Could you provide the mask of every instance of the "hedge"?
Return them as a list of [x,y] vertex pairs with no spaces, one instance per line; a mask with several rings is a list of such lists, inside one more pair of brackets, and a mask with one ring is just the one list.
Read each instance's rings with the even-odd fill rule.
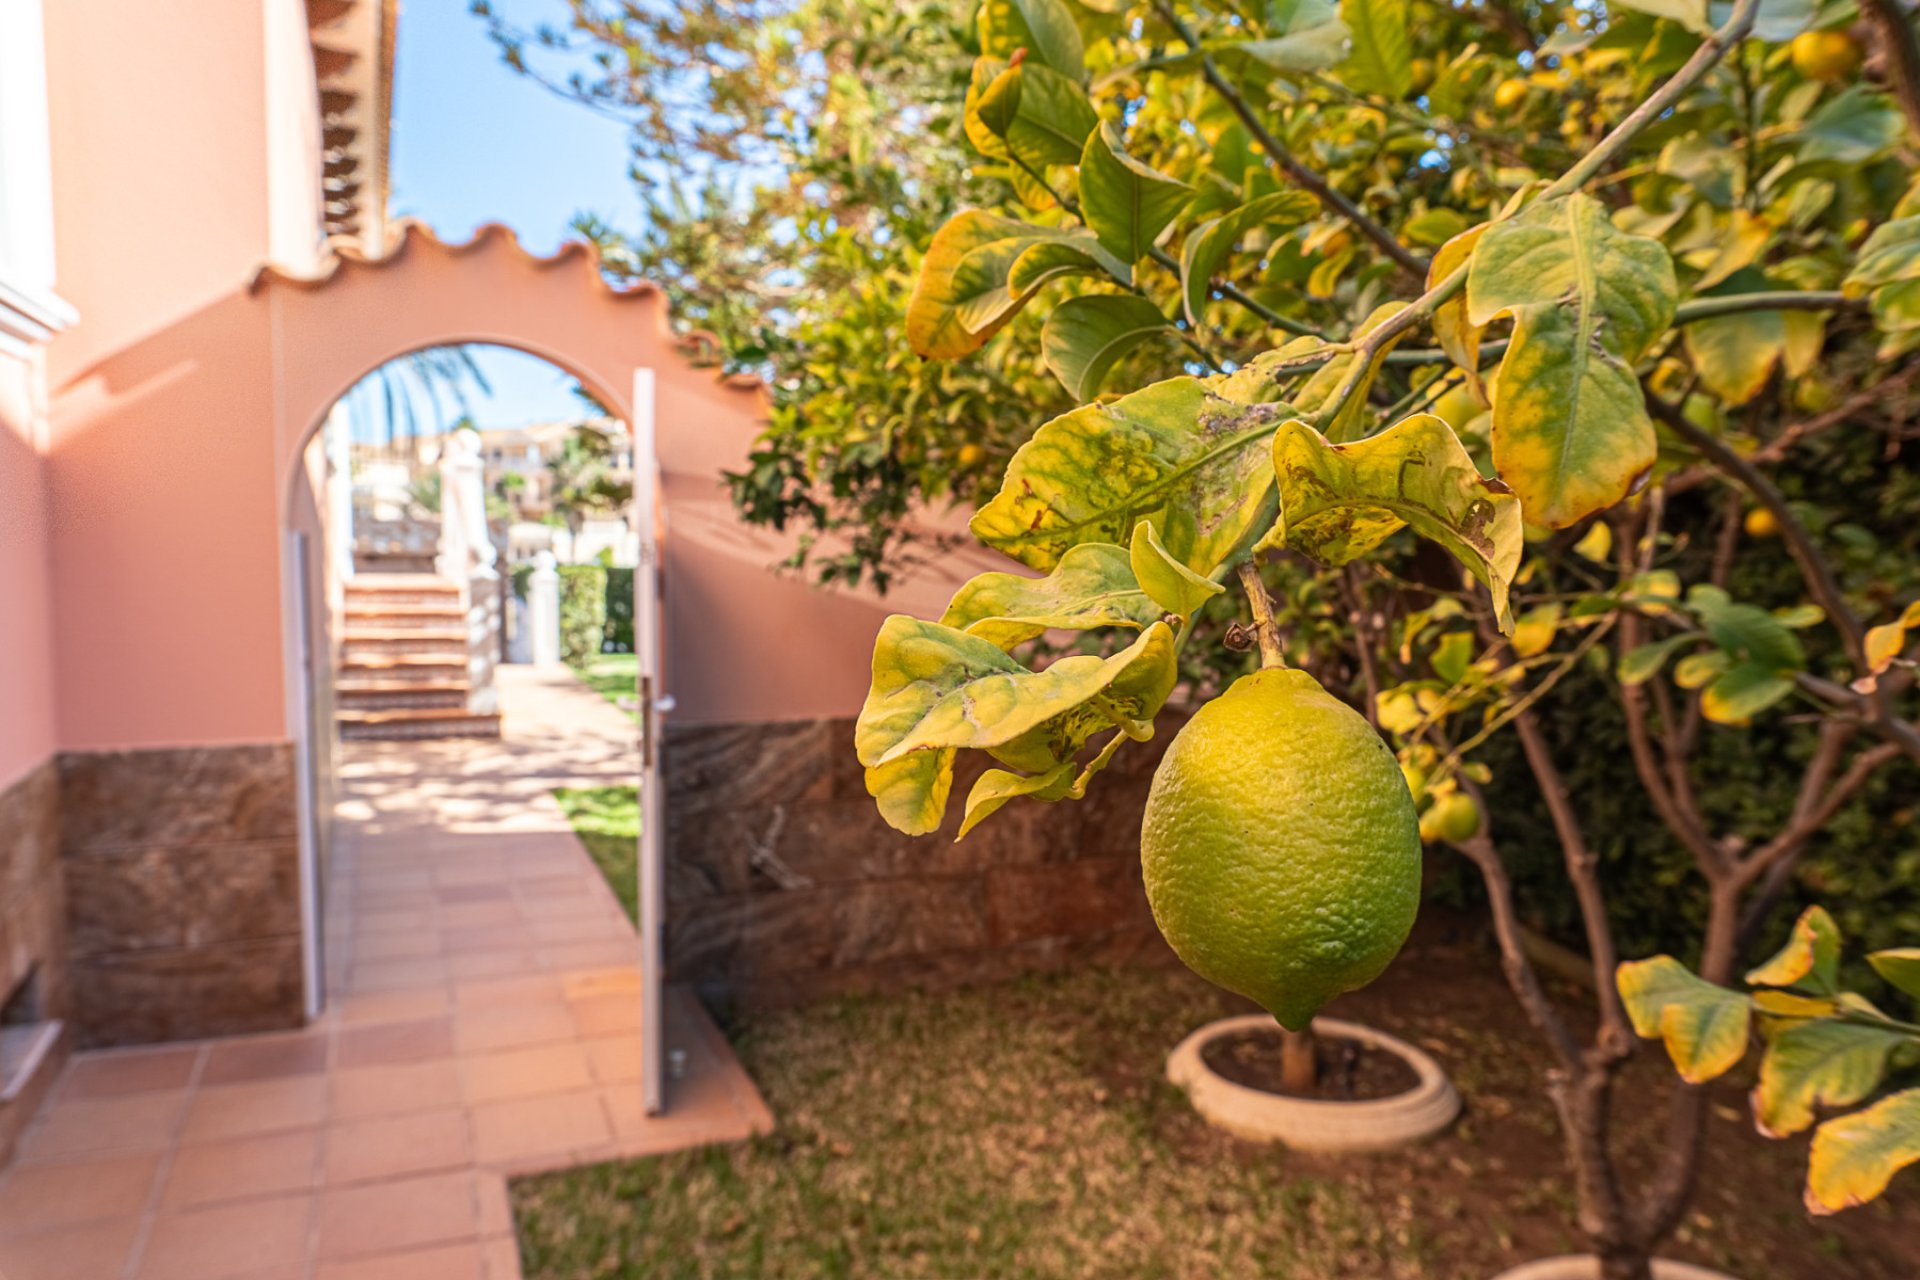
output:
[[633,569],[592,565],[559,566],[561,654],[564,661],[578,666],[601,654],[633,652]]

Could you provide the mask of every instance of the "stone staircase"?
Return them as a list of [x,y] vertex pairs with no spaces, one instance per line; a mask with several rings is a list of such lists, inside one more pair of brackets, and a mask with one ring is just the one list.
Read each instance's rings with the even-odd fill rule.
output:
[[359,572],[346,584],[339,666],[335,688],[340,738],[348,741],[499,737],[500,715],[471,711],[466,629],[456,584],[430,574]]

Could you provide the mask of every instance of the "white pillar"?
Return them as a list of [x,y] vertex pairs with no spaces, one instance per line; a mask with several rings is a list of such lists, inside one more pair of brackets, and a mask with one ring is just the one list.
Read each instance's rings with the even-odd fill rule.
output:
[[529,578],[527,616],[529,624],[531,661],[536,665],[552,665],[561,661],[559,590],[559,578],[554,555],[549,551],[541,551],[535,555],[535,567]]

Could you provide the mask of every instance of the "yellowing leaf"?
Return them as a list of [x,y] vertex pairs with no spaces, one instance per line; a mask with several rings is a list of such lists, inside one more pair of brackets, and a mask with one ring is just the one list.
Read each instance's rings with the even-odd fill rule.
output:
[[1719,649],[1706,652],[1688,655],[1675,665],[1674,682],[1685,689],[1701,688],[1726,671],[1731,665],[1731,658]]
[[1091,778],[1106,767],[1120,745],[1131,739],[1127,732],[1115,730],[1095,758],[1083,766],[1070,759],[1040,774],[1025,776],[1001,770],[987,770],[970,791],[966,802],[964,819],[955,837],[956,842],[1012,799],[1026,796],[1046,803],[1083,798]]
[[1513,627],[1507,594],[1523,548],[1519,505],[1500,483],[1483,479],[1459,440],[1441,418],[1421,413],[1375,436],[1337,446],[1297,419],[1284,424],[1274,436],[1273,463],[1280,491],[1280,520],[1266,542],[1284,545],[1332,567],[1349,562],[1406,526],[1444,546],[1489,590],[1503,631]]
[[1841,936],[1837,925],[1823,907],[1816,905],[1807,909],[1796,921],[1789,939],[1774,956],[1744,975],[1750,985],[1798,989],[1815,995],[1830,996],[1837,992],[1841,949]]
[[1909,996],[1920,997],[1920,948],[1894,948],[1871,953],[1868,957],[1869,962],[1886,981]]
[[913,754],[877,767],[865,768],[864,773],[866,789],[875,800],[882,817],[890,826],[908,835],[923,835],[937,829],[944,815],[953,779],[954,749]]
[[[1489,397],[1479,375],[1479,350],[1483,327],[1468,321],[1466,291],[1459,291],[1437,308],[1431,322],[1437,343],[1463,372],[1472,395],[1483,406],[1489,404]],[[1490,224],[1483,223],[1459,233],[1442,245],[1432,258],[1428,278],[1429,289],[1469,261],[1477,242]]]
[[1617,675],[1623,684],[1631,686],[1643,683],[1658,673],[1675,651],[1699,639],[1698,633],[1688,632],[1638,646],[1622,654],[1618,664]]
[[1895,1173],[1920,1160],[1920,1088],[1894,1094],[1859,1112],[1827,1121],[1815,1133],[1811,1147],[1806,1202],[1809,1209],[1816,1214],[1829,1214],[1873,1200],[1885,1191]]
[[1612,528],[1603,521],[1596,521],[1574,545],[1574,552],[1595,563],[1605,564],[1609,562],[1613,541]]
[[1045,578],[1035,579],[1011,573],[988,573],[977,576],[959,588],[940,620],[941,625],[962,630],[1006,651],[1051,629],[1083,630],[1111,626],[1140,630],[1158,620],[1165,610],[1151,599],[1136,580],[1126,549],[1112,544],[1090,542],[1071,549]]
[[1537,656],[1551,647],[1563,609],[1559,602],[1536,607],[1522,615],[1512,633],[1510,644],[1516,656],[1523,658]]
[[1621,964],[1616,973],[1617,988],[1636,1033],[1645,1038],[1662,1038],[1679,1074],[1690,1083],[1701,1083],[1721,1075],[1740,1060],[1747,1046],[1752,1007],[1746,997],[1699,978],[1669,955]]
[[1706,718],[1717,723],[1737,726],[1749,723],[1753,716],[1791,694],[1796,686],[1794,678],[1753,662],[1741,662],[1733,665],[1714,679],[1702,694],[1701,711]]
[[[1328,440],[1344,443],[1353,439],[1367,419],[1369,392],[1387,355],[1405,337],[1405,331],[1371,355],[1363,375],[1325,429]],[[1294,398],[1301,415],[1314,414],[1322,409],[1342,384],[1356,357],[1351,354],[1341,354],[1312,374]],[[1354,338],[1365,337],[1405,307],[1403,303],[1386,303],[1376,308],[1354,331]]]
[[1481,326],[1510,311],[1516,324],[1494,400],[1492,435],[1496,468],[1520,498],[1529,521],[1558,529],[1621,500],[1655,461],[1656,438],[1633,366],[1671,322],[1677,291],[1671,257],[1659,242],[1618,232],[1600,201],[1578,194],[1531,205],[1515,217],[1489,228],[1474,249],[1467,290],[1469,323]]
[[1123,543],[1142,519],[1152,520],[1162,543],[1175,560],[1204,575],[1210,574],[1272,523],[1274,505],[1271,460],[1265,441],[1288,411],[1282,404],[1239,404],[1221,397],[1199,379],[1182,377],[1157,383],[1111,402],[1084,406],[1047,423],[1013,456],[999,494],[976,513],[969,527],[980,540],[1035,568],[1050,569],[1068,549],[1085,541]]
[[1025,49],[1028,57],[1070,78],[1079,79],[1085,74],[1083,37],[1066,0],[988,0],[980,5],[976,21],[980,50],[991,57],[1010,59],[1015,51]]
[[1154,606],[1182,618],[1189,617],[1209,599],[1225,590],[1221,585],[1193,571],[1170,555],[1161,543],[1152,523],[1144,520],[1135,526],[1129,553],[1131,572]]
[[[1682,336],[1694,367],[1706,389],[1730,404],[1744,404],[1758,395],[1786,353],[1788,334],[1785,317],[1778,311],[1748,311],[1712,318],[1685,326]],[[1720,288],[1705,291],[1703,296],[1767,292],[1771,285],[1758,270],[1744,268],[1734,273]]]
[[981,154],[993,160],[1015,160],[1043,174],[1050,166],[1078,164],[1087,136],[1097,128],[1100,119],[1080,85],[1073,79],[1030,59],[1019,68],[1017,97],[1009,94],[1009,82],[1001,78],[1009,71],[1009,62],[989,55],[976,59],[964,106],[963,125],[969,140]]
[[1920,629],[1920,601],[1908,606],[1897,621],[1870,628],[1866,634],[1864,646],[1869,670],[1876,673],[1886,670],[1905,648],[1909,628]]
[[906,315],[907,336],[913,352],[929,359],[957,359],[979,349],[1003,327],[1032,296],[1032,288],[1015,294],[1008,280],[1017,260],[1028,249],[1045,241],[1065,239],[1069,233],[969,208],[954,216],[935,233],[923,260]]
[[1861,1101],[1876,1089],[1887,1071],[1889,1055],[1908,1040],[1901,1033],[1880,1027],[1823,1020],[1790,1023],[1775,1033],[1761,1062],[1759,1080],[1752,1097],[1757,1127],[1768,1136],[1778,1137],[1800,1132],[1814,1123],[1816,1106],[1844,1107]]

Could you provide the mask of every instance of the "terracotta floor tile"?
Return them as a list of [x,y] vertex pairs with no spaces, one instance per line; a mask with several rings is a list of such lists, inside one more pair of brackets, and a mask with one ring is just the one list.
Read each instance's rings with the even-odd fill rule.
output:
[[325,1180],[332,1185],[369,1181],[467,1167],[470,1161],[466,1113],[453,1109],[359,1120],[330,1128],[326,1135]]
[[615,994],[570,1002],[570,1011],[583,1036],[595,1037],[639,1032],[641,1025],[641,996],[637,991],[631,994]]
[[586,969],[600,968],[630,960],[637,949],[637,942],[624,941],[620,942],[584,942],[558,946],[543,947],[536,952],[536,958],[542,968],[550,972],[564,973]]
[[453,904],[441,907],[440,917],[447,930],[472,927],[517,924],[522,918],[515,904],[505,901]]
[[452,1022],[444,1017],[401,1023],[394,1023],[345,1029],[339,1033],[336,1062],[341,1069],[415,1062],[450,1056],[454,1049]]
[[319,1213],[319,1256],[323,1263],[386,1254],[433,1244],[477,1241],[481,1235],[472,1173],[464,1171],[329,1189],[321,1195]]
[[220,1086],[199,1091],[191,1101],[179,1140],[185,1145],[317,1126],[324,1119],[328,1090],[326,1077],[317,1075]]
[[464,1094],[469,1103],[483,1103],[507,1099],[564,1093],[591,1087],[596,1082],[586,1051],[580,1043],[569,1041],[514,1050],[468,1056],[460,1062]]
[[59,1094],[64,1099],[93,1098],[182,1089],[189,1083],[195,1065],[202,1051],[200,1045],[78,1054],[71,1061],[60,1085]]
[[350,941],[351,955],[361,960],[426,956],[438,954],[442,948],[441,936],[435,928],[423,927],[399,932],[385,932],[359,933]]
[[307,1194],[244,1201],[220,1206],[159,1215],[155,1219],[139,1267],[139,1280],[227,1280],[281,1269],[298,1272],[305,1264],[314,1200]]
[[450,979],[456,984],[461,981],[495,977],[509,977],[538,972],[532,947],[451,953],[445,960],[446,971]]
[[462,1243],[324,1264],[318,1270],[316,1280],[490,1280],[486,1249],[478,1241]]
[[565,1005],[515,1004],[460,1010],[455,1018],[455,1040],[462,1053],[483,1053],[509,1048],[574,1039],[579,1033]]
[[210,1045],[200,1078],[201,1086],[245,1082],[322,1073],[327,1067],[328,1045],[325,1035],[316,1030],[288,1035],[246,1036]]
[[161,1191],[162,1209],[178,1209],[311,1188],[318,1182],[321,1132],[316,1128],[183,1147],[177,1151]]
[[524,1274],[515,1239],[510,1234],[488,1238],[482,1244],[487,1280],[523,1280]]
[[530,929],[525,924],[517,923],[447,929],[443,936],[443,945],[450,957],[473,952],[489,953],[504,950],[527,949],[537,941]]
[[475,1191],[482,1237],[496,1237],[500,1235],[511,1235],[514,1229],[513,1212],[506,1179],[500,1175],[482,1171],[475,1176]]
[[484,1163],[518,1160],[525,1157],[558,1154],[607,1142],[613,1136],[598,1096],[592,1093],[571,1094],[500,1102],[475,1107],[472,1116],[475,1155]]
[[337,1072],[332,1080],[334,1121],[359,1119],[373,1116],[423,1112],[442,1108],[459,1097],[460,1081],[455,1062],[448,1057],[423,1062],[378,1066]]
[[186,1092],[172,1090],[56,1103],[22,1145],[21,1160],[35,1162],[111,1152],[155,1151],[168,1145],[186,1107]]
[[445,991],[437,987],[424,990],[376,992],[350,992],[337,994],[333,1000],[332,1014],[342,1027],[405,1021],[417,1021],[445,1015],[449,1010],[449,1000]]
[[638,1034],[589,1039],[583,1045],[596,1080],[603,1084],[617,1084],[641,1080],[643,1068],[643,1044]]
[[136,1216],[144,1210],[161,1157],[157,1153],[71,1163],[20,1166],[0,1184],[0,1234],[42,1231],[92,1221]]
[[0,1238],[0,1275],[26,1280],[100,1280],[120,1275],[137,1237],[139,1218],[125,1218],[81,1227]]
[[637,967],[629,964],[605,969],[574,972],[564,978],[563,985],[567,998],[571,1001],[586,1000],[615,995],[631,996],[637,1000],[642,990],[642,977]]
[[525,1003],[558,1003],[562,997],[562,984],[552,975],[534,973],[456,981],[453,990],[455,1004],[463,1009],[494,1005]]

